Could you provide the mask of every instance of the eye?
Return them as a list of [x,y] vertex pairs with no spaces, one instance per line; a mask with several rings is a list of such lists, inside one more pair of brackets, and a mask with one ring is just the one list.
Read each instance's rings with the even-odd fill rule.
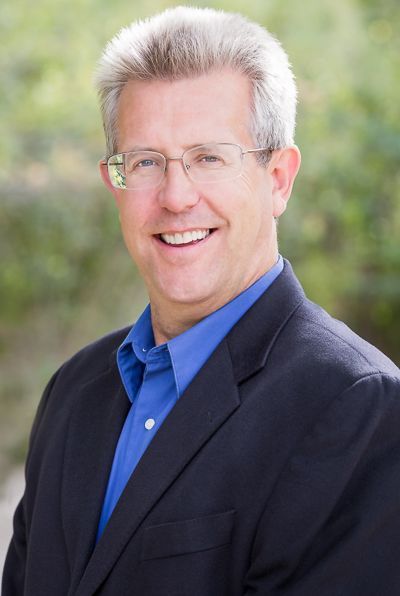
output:
[[214,153],[204,154],[205,153],[197,155],[195,161],[196,165],[203,167],[215,167],[219,166],[224,165],[224,160],[222,156]]
[[156,160],[146,157],[147,158],[133,160],[126,164],[126,169],[128,173],[139,172],[142,170],[151,170],[156,168],[160,166],[160,165]]
[[153,160],[149,159],[144,159],[137,163],[134,167],[142,168],[143,167],[147,167],[155,166],[159,165]]
[[221,158],[215,155],[209,154],[204,156],[199,160],[206,162],[207,163],[214,163],[221,160]]

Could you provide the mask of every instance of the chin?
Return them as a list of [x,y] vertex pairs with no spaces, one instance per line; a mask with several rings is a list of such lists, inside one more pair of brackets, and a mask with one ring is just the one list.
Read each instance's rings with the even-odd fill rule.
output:
[[199,293],[187,291],[182,292],[175,292],[164,297],[171,303],[185,305],[191,305],[202,304],[210,300],[211,296],[205,293]]
[[202,304],[212,299],[213,294],[210,293],[210,288],[196,287],[192,284],[188,283],[183,286],[175,285],[172,283],[166,287],[160,288],[159,293],[163,298],[163,300],[172,304],[191,305]]

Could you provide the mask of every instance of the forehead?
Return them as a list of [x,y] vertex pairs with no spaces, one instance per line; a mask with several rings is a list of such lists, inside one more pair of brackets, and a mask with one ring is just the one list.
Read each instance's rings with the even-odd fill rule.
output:
[[172,81],[129,81],[124,87],[120,96],[118,107],[118,145],[120,151],[130,150],[135,145],[162,150],[180,149],[210,141],[236,142],[240,144],[250,143],[251,89],[249,80],[242,74],[228,70],[220,70],[199,77]]

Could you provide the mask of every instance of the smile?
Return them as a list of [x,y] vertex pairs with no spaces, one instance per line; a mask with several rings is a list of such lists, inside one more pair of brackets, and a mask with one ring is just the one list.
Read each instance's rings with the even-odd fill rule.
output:
[[159,237],[163,242],[169,245],[179,245],[179,246],[196,243],[201,241],[205,239],[214,230],[208,229],[199,229],[195,230],[180,232],[160,234]]

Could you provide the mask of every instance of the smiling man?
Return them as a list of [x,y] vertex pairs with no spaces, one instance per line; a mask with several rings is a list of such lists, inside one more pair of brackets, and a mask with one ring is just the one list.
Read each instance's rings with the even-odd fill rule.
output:
[[14,533],[5,565],[3,595],[52,596],[56,595],[220,596],[281,595],[294,596],[369,596],[398,594],[400,587],[397,547],[400,531],[400,372],[391,361],[307,299],[288,262],[278,254],[277,220],[285,211],[300,163],[300,152],[293,143],[296,96],[294,80],[284,50],[266,30],[240,16],[212,10],[178,7],[122,30],[106,47],[96,75],[107,142],[107,156],[100,164],[101,176],[116,201],[125,243],[148,288],[149,304],[134,326],[113,333],[80,351],[56,372],[44,393],[32,431],[26,470],[26,492],[15,514]]
[[[114,195],[118,206],[125,242],[146,283],[151,303],[153,328],[157,345],[175,337],[240,294],[274,266],[278,259],[275,218],[283,213],[300,163],[299,152],[295,145],[244,152],[255,144],[251,132],[251,84],[246,75],[223,63],[208,73],[178,80],[129,80],[121,91],[118,107],[118,157],[101,165],[103,179]],[[123,189],[112,172],[122,167],[114,164],[118,159],[125,167]],[[261,166],[257,160],[257,153],[271,153],[268,166]],[[183,156],[172,160],[163,156]]]

